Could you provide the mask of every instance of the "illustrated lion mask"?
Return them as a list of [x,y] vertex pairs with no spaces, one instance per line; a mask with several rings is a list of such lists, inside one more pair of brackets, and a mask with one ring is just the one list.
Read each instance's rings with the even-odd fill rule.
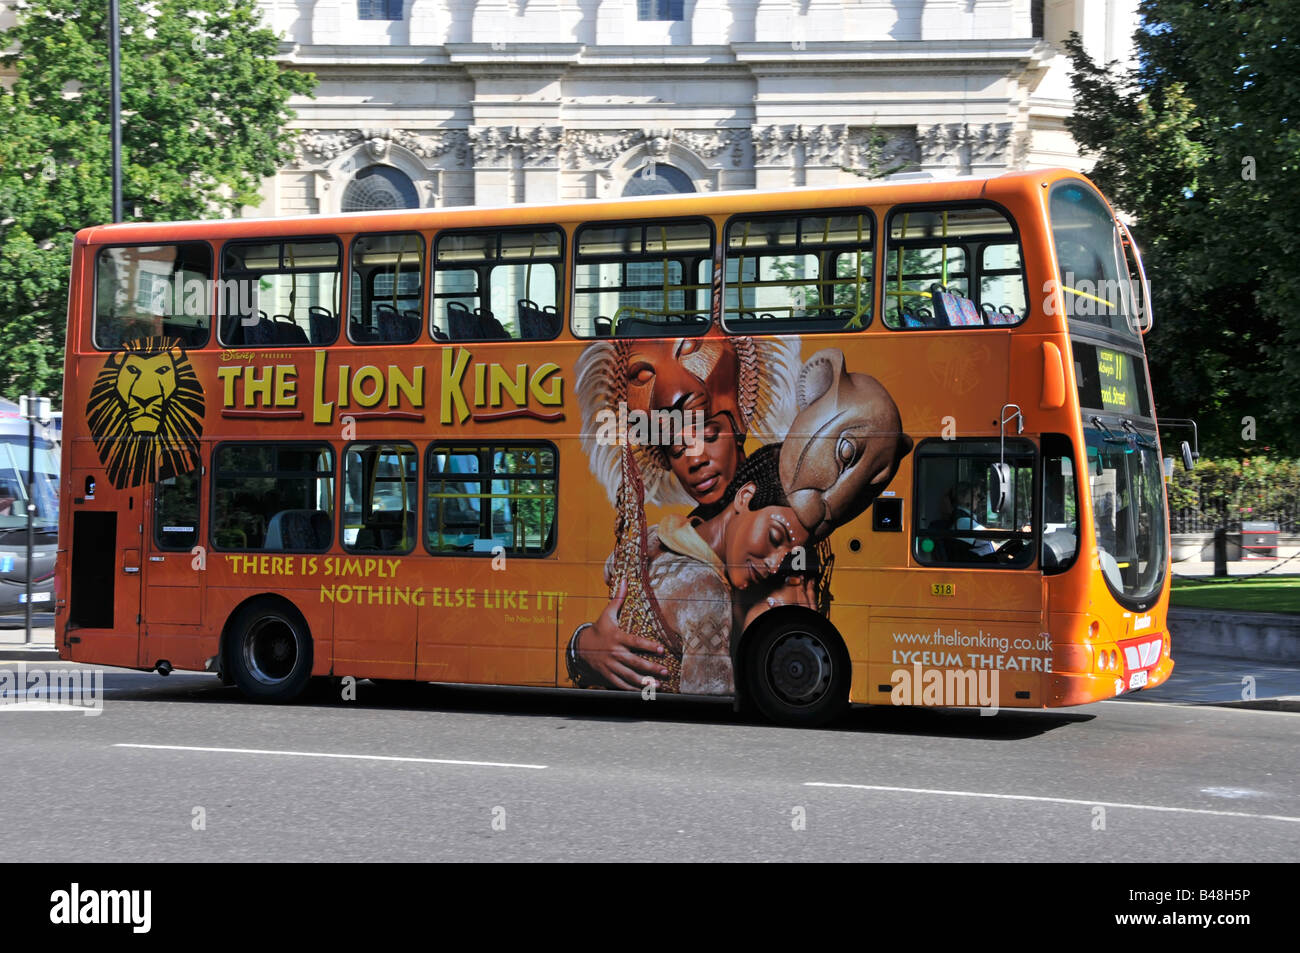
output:
[[101,460],[113,485],[120,489],[192,471],[199,466],[199,447],[204,409],[203,391],[179,340],[159,336],[128,342],[123,351],[111,354],[94,381],[87,406],[87,422]]
[[862,513],[890,483],[904,457],[913,449],[913,439],[902,431],[900,412],[887,390],[873,376],[847,371],[842,350],[829,348],[816,352],[801,368],[797,382],[798,413],[780,451],[780,474],[790,505],[805,528],[818,540]]

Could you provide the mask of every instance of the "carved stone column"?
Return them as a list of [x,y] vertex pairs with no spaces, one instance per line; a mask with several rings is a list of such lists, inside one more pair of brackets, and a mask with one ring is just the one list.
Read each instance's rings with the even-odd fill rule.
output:
[[441,0],[409,0],[409,41],[411,46],[438,46],[447,42],[447,29],[448,25],[443,16]]
[[474,126],[467,131],[473,152],[475,204],[484,205],[556,201],[559,196],[559,158],[562,130],[557,126]]

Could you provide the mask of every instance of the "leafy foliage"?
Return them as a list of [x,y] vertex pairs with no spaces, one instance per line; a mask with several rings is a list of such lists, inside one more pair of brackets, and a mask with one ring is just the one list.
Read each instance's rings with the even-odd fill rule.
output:
[[[18,24],[0,36],[0,49],[14,50],[0,59],[16,75],[10,88],[0,87],[0,351],[6,358],[0,369],[0,394],[56,393],[61,385],[69,264],[76,229],[112,221],[108,4],[73,0],[32,0],[17,5]],[[261,182],[291,157],[292,135],[283,126],[293,115],[286,105],[291,95],[310,95],[316,84],[312,75],[286,70],[273,60],[279,41],[262,23],[254,0],[120,0],[124,214],[127,220],[177,220],[232,215],[245,205],[257,203]]]
[[[1217,453],[1300,452],[1300,292],[1298,224],[1300,217],[1300,56],[1295,33],[1300,7],[1296,0],[1141,0],[1142,27],[1135,36],[1139,64],[1128,73],[1093,63],[1075,35],[1066,45],[1073,63],[1076,112],[1066,123],[1077,141],[1099,160],[1090,175],[1118,207],[1135,216],[1155,302],[1155,326],[1146,339],[1157,406],[1162,415],[1197,418],[1208,450]],[[1257,443],[1248,433],[1245,416],[1256,420]]]

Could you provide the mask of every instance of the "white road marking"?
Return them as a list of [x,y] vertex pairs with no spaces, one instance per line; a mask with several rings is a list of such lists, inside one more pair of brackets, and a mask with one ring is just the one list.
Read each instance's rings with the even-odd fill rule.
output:
[[1271,820],[1300,823],[1300,817],[1165,806],[1039,796],[931,789],[825,782],[805,782],[805,786],[831,788],[842,788],[886,792],[1026,801],[1087,806],[1098,806],[1152,811]]
[[[15,690],[12,694],[12,698],[22,698],[35,697],[39,700],[46,699],[52,696],[56,698],[65,698],[68,692],[61,692],[54,688],[49,687],[42,689],[31,688],[24,690]],[[105,687],[98,690],[97,695],[111,692],[119,692],[126,689]]]
[[273,755],[338,759],[476,766],[545,770],[547,765],[427,758],[334,753],[292,751],[284,750],[256,749],[119,743],[112,747],[144,749],[257,755]]
[[65,704],[50,701],[36,700],[11,703],[0,705],[0,712],[64,711],[76,711],[98,713],[95,708],[87,705]]

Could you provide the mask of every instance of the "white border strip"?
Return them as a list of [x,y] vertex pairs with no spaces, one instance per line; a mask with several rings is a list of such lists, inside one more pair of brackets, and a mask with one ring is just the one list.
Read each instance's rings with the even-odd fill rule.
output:
[[407,757],[277,750],[143,744],[119,743],[112,747],[123,748],[255,755],[271,755],[394,762],[495,767],[541,770],[546,769],[547,765]]
[[827,782],[805,782],[804,786],[830,788],[842,788],[885,792],[1025,801],[1087,806],[1098,806],[1164,812],[1244,818],[1300,823],[1300,817],[1277,815],[1264,815],[1240,812],[1127,803],[1038,796],[899,787]]

